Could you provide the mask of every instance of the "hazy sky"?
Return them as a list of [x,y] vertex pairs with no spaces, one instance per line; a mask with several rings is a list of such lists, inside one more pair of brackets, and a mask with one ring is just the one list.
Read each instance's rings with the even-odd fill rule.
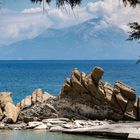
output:
[[[20,10],[18,11],[25,9],[26,8],[30,8],[39,6],[39,4],[34,4],[29,1],[31,0],[0,0],[0,2],[2,2],[5,7],[15,10]],[[97,0],[83,0],[81,7],[82,6],[83,6],[87,4],[89,2],[93,2]],[[52,5],[55,6],[55,2],[52,2],[51,7]]]
[[[40,34],[40,33],[49,28],[54,28],[61,29],[59,28],[69,27],[83,22],[90,19],[100,18],[102,23],[101,26],[97,25],[97,28],[101,28],[100,29],[108,27],[107,24],[123,30],[126,34],[129,30],[127,24],[130,22],[136,21],[140,22],[140,7],[138,7],[134,9],[129,7],[130,6],[124,7],[124,6],[120,0],[86,0],[88,1],[83,0],[82,6],[78,7],[76,7],[73,12],[70,7],[66,5],[65,9],[63,8],[59,9],[55,7],[53,2],[49,7],[46,3],[45,9],[46,7],[46,11],[44,15],[42,11],[42,6],[38,4],[33,4],[28,0],[0,0],[3,4],[1,9],[0,10],[0,46],[3,45],[8,45],[15,42],[26,39],[32,39]],[[137,48],[133,49],[132,47],[132,50],[134,55],[134,51],[138,52]],[[112,51],[111,49],[110,52]]]

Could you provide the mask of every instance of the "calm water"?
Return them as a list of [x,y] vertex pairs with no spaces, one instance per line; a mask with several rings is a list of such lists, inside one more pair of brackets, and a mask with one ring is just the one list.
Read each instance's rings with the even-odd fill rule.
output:
[[[66,77],[69,77],[71,72],[74,68],[78,68],[78,69],[87,73],[90,73],[95,66],[100,66],[104,68],[105,72],[104,77],[103,75],[103,80],[107,81],[113,85],[115,80],[120,80],[124,82],[129,85],[133,86],[137,91],[137,93],[140,93],[140,65],[136,65],[134,61],[0,61],[0,91],[12,91],[13,93],[13,98],[15,102],[19,102],[20,100],[26,96],[31,94],[32,93],[34,89],[39,87],[53,94],[53,95],[57,95],[59,92],[64,81]],[[101,140],[99,139],[108,140],[104,138],[96,138],[92,136],[69,135],[57,133],[49,133],[45,131],[0,131],[0,140]]]
[[136,65],[134,61],[0,61],[0,91],[9,91],[13,92],[13,98],[15,102],[19,102],[21,99],[28,95],[31,95],[34,89],[39,88],[39,87],[46,91],[50,92],[51,94],[55,95],[59,94],[60,89],[64,82],[65,78],[70,76],[71,72],[74,68],[78,68],[81,71],[83,71],[87,73],[90,73],[95,66],[100,66],[104,68],[105,72],[104,77],[103,75],[103,80],[107,81],[113,85],[116,80],[120,80],[131,86],[135,88],[137,92],[137,94],[140,94],[140,65]]
[[75,135],[71,135],[59,133],[51,133],[44,131],[40,130],[42,131],[16,131],[12,130],[14,131],[0,131],[0,140],[116,140],[112,138],[110,139],[100,137],[100,139],[98,136],[98,138],[94,136],[95,137],[91,136],[87,136]]

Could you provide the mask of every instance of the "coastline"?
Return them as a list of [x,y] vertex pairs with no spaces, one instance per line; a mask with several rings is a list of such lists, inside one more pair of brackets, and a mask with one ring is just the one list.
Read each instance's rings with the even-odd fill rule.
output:
[[128,121],[119,122],[115,122],[107,120],[102,121],[94,120],[78,120],[72,121],[67,118],[56,118],[54,119],[46,119],[46,120],[30,122],[26,124],[25,123],[13,124],[0,124],[0,132],[1,130],[5,131],[8,130],[21,131],[21,130],[26,132],[27,130],[36,131],[41,131],[54,133],[61,133],[68,134],[81,135],[96,136],[100,136],[112,138],[121,139],[130,139],[128,140],[140,139],[140,122]]
[[71,78],[67,78],[63,86],[59,95],[55,97],[46,92],[42,91],[42,89],[37,89],[33,92],[31,96],[27,96],[15,105],[11,97],[11,93],[7,92],[1,92],[0,97],[0,104],[1,110],[0,115],[1,119],[0,128],[2,130],[29,130],[27,129],[36,130],[45,130],[51,132],[57,132],[71,134],[94,135],[108,136],[127,139],[140,139],[140,134],[139,130],[140,122],[139,124],[140,116],[139,112],[140,104],[139,105],[140,100],[136,98],[136,94],[134,89],[122,83],[117,81],[113,87],[107,83],[103,83],[101,80],[104,70],[99,67],[95,67],[89,76],[84,73],[85,72],[81,72],[77,69],[72,70]]

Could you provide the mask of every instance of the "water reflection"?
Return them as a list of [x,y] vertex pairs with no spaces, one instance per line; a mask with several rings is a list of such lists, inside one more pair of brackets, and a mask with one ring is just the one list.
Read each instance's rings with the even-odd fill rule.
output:
[[52,133],[45,131],[18,131],[14,130],[16,131],[12,130],[12,131],[1,130],[0,133],[0,140],[109,140],[106,138],[99,138],[91,136],[87,136],[75,135],[71,135],[59,133]]

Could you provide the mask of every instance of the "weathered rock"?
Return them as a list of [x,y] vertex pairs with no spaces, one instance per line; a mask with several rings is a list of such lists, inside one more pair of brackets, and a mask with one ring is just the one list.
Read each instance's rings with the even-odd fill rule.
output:
[[52,132],[61,132],[65,129],[61,126],[54,126],[50,128],[49,131]]
[[78,121],[74,121],[75,128],[82,128],[84,126]]
[[43,97],[43,101],[47,101],[49,98],[54,97],[47,92],[44,92]]
[[2,122],[0,122],[0,129],[5,129],[6,128],[4,123]]
[[81,79],[81,74],[77,68],[75,68],[72,72],[72,80],[76,80],[80,81]]
[[1,108],[0,109],[0,121],[1,121],[4,115]]
[[11,97],[11,94],[13,93],[9,92],[0,92],[0,105],[3,110],[4,108],[8,102],[13,103],[13,101]]
[[83,87],[83,85],[79,82],[81,81],[79,81],[75,78],[74,78],[70,81],[72,81],[72,87],[74,92],[75,90],[75,93],[86,93],[87,91],[85,87]]
[[94,96],[98,95],[97,94],[97,88],[91,79],[88,81],[88,84],[86,84],[86,87],[89,92]]
[[72,87],[68,84],[66,82],[62,88],[60,97],[61,96],[62,98],[64,92],[64,96],[66,96],[65,92],[66,93],[72,93],[73,91]]
[[20,106],[21,109],[27,108],[31,106],[32,104],[31,96],[27,96],[26,98],[21,101]]
[[[116,93],[115,96],[118,104],[123,112],[125,112],[128,101],[120,94],[122,93]],[[115,94],[115,90],[114,88],[114,92]]]
[[53,125],[57,125],[62,126],[62,125],[67,123],[67,121],[58,120],[52,119],[46,119],[42,121],[42,122],[46,124],[47,123],[48,124],[49,123]]
[[136,94],[134,89],[130,87],[129,87],[124,84],[120,82],[116,82],[115,84],[115,88],[119,89],[121,94],[122,94],[122,96],[131,101],[135,101],[136,99]]
[[28,128],[31,129],[41,125],[43,125],[43,123],[41,122],[35,121],[33,122],[29,122],[28,124]]
[[96,97],[94,97],[101,101],[105,103],[106,102],[105,97],[106,99],[106,95],[103,88],[99,86],[97,89]]
[[47,125],[45,124],[41,124],[43,125],[40,125],[34,128],[36,130],[43,130],[47,129]]
[[88,84],[90,79],[89,78],[83,71],[81,74],[81,82],[84,87],[87,87]]
[[140,121],[140,97],[139,95],[137,102],[137,107],[138,117]]
[[60,121],[64,122],[68,122],[71,121],[67,118],[53,118],[51,119],[45,119],[41,121],[44,123],[57,122],[62,122]]
[[92,73],[91,74],[92,79],[94,82],[97,87],[98,85],[98,84],[101,79],[104,72],[104,70],[103,69],[99,67],[95,67]]
[[104,87],[103,87],[105,94],[108,94],[113,95],[113,88],[108,84],[104,84]]
[[136,103],[133,101],[129,101],[126,108],[125,115],[126,119],[133,120],[137,120],[137,115],[138,117],[137,112],[137,108],[135,108],[134,104]]
[[20,109],[13,104],[9,102],[8,102],[5,107],[5,112],[4,113],[6,117],[4,121],[6,121],[8,123],[15,123],[17,120],[19,113]]
[[110,105],[115,107],[116,108],[120,108],[117,101],[116,100],[115,95],[113,93],[113,89],[109,84],[105,84],[103,88],[104,88],[105,96],[105,97],[107,101]]
[[71,80],[70,78],[66,78],[65,83],[66,83],[71,86],[72,85]]
[[21,130],[26,129],[27,125],[26,123],[20,122],[22,123],[10,124],[5,124],[5,129],[16,130]]
[[32,117],[28,116],[22,116],[23,119],[21,120],[26,123],[27,123],[31,122],[36,121],[39,119],[36,117],[30,116]]
[[56,109],[51,105],[45,102],[39,103],[40,102],[36,103],[37,104],[31,106],[30,108],[26,108],[20,112],[18,120],[20,121],[24,121],[27,120],[25,121],[29,120],[27,119],[28,117],[30,121],[30,119],[33,120],[40,120],[48,118],[54,118],[58,117],[57,115],[58,113]]
[[[103,68],[96,67],[93,71],[88,77],[84,72],[81,73],[78,69],[74,69],[72,72],[71,78],[67,78],[62,88],[61,92],[59,96],[55,98],[51,96],[51,95],[47,93],[43,94],[42,90],[40,89],[35,90],[32,95],[31,100],[27,97],[21,102],[24,109],[20,113],[18,121],[25,121],[23,122],[36,121],[34,120],[40,121],[44,119],[53,118],[60,118],[79,119],[99,119],[124,120],[124,119],[128,120],[132,119],[137,120],[137,114],[139,103],[137,106],[135,101],[136,97],[135,91],[131,88],[117,81],[114,88],[110,85],[101,81],[100,80],[104,72]],[[57,124],[61,126],[65,124],[66,121],[56,121],[46,121],[47,127],[51,127]],[[74,126],[77,127],[81,127],[81,123]],[[27,105],[25,105],[25,100],[26,102]],[[70,127],[66,125],[65,127]]]
[[38,88],[40,89],[37,89],[33,92],[32,97],[32,104],[35,104],[37,102],[42,102],[43,100],[43,93],[42,89]]
[[64,125],[61,127],[68,129],[74,129],[75,127],[74,123],[70,122],[66,124],[62,124]]

